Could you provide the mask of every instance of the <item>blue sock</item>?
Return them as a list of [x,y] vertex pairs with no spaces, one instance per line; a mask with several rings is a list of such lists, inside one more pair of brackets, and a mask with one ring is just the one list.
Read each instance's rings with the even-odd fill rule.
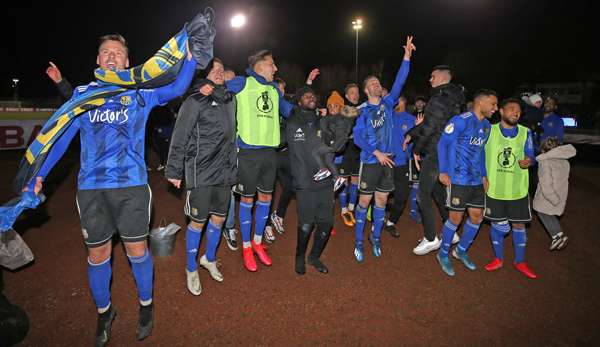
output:
[[416,183],[411,186],[409,195],[410,205],[410,218],[414,220],[419,220],[421,219],[420,212],[418,206],[417,201],[418,183]]
[[230,204],[226,221],[225,226],[227,229],[231,229],[235,227],[235,198],[233,194],[234,193],[231,193]]
[[206,246],[206,257],[209,262],[214,262],[216,259],[216,250],[220,240],[221,232],[220,234],[221,226],[216,225],[209,221],[206,232],[207,243]]
[[526,229],[513,229],[512,238],[514,247],[515,259],[515,263],[520,263],[524,262],[525,255],[526,239],[527,241],[526,234]]
[[458,250],[465,253],[467,252],[469,248],[477,234],[480,226],[480,224],[475,224],[471,223],[470,219],[467,220],[463,228],[463,232],[462,232],[458,246]]
[[146,305],[151,304],[153,287],[153,262],[151,253],[147,250],[146,250],[143,256],[137,257],[132,257],[128,255],[131,264],[132,270],[138,291],[138,295],[141,303]]
[[355,207],[357,199],[358,195],[358,185],[354,183],[353,182],[350,186],[349,191],[349,204],[350,204]]
[[239,223],[241,231],[242,237],[242,242],[250,242],[251,236],[252,210],[253,204],[251,203],[248,204],[240,201],[239,216]]
[[373,206],[372,211],[372,219],[374,227],[373,230],[373,237],[376,239],[380,239],[382,229],[385,217],[385,207],[383,207]]
[[88,280],[93,299],[98,309],[103,309],[108,307],[110,303],[110,283],[112,275],[111,257],[99,264],[93,264],[88,257]]
[[367,208],[359,205],[356,207],[355,214],[355,218],[356,222],[355,227],[355,244],[362,244],[363,242],[363,232],[366,219]]
[[264,202],[258,201],[256,205],[255,216],[255,223],[254,234],[257,236],[262,236],[269,216],[271,201]]
[[345,187],[340,191],[339,196],[339,200],[340,208],[347,208],[347,194],[346,192],[347,188]]
[[454,224],[449,220],[447,220],[444,225],[442,231],[442,243],[440,249],[440,255],[443,257],[447,257],[451,246],[453,237],[456,231],[458,226]]
[[196,271],[197,269],[197,260],[196,260],[200,243],[201,235],[201,231],[194,228],[189,224],[186,233],[186,269],[191,272]]
[[510,227],[507,221],[503,222],[497,223],[496,222],[492,223],[492,227],[490,233],[490,237],[492,241],[493,250],[496,258],[502,260],[504,259],[503,254],[503,250],[504,238],[510,231]]

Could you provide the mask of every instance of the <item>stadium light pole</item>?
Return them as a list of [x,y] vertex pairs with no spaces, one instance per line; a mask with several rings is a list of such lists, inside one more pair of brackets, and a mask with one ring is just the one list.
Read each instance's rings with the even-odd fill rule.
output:
[[352,22],[353,28],[356,32],[355,57],[355,80],[357,84],[358,82],[358,50],[359,30],[362,29],[362,21],[361,19],[357,19],[353,21]]
[[14,101],[18,101],[18,86],[19,80],[18,78],[14,78],[12,79],[13,85],[12,84],[13,89],[13,93]]

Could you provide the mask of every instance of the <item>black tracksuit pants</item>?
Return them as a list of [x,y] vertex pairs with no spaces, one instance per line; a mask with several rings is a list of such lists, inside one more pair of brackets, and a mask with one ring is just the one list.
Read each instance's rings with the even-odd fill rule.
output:
[[446,196],[446,191],[439,181],[439,173],[437,156],[427,156],[421,162],[421,170],[419,178],[419,188],[417,196],[417,200],[421,213],[422,220],[424,227],[424,236],[429,241],[433,241],[436,235],[436,217],[431,198],[433,197],[439,209],[441,217],[445,222],[448,218],[448,211],[445,206]]

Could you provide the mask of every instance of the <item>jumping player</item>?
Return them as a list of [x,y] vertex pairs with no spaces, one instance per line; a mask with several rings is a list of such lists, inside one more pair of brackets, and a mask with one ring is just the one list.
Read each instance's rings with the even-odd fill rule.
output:
[[393,158],[394,154],[393,139],[394,134],[393,119],[394,107],[398,101],[403,86],[410,70],[410,60],[412,53],[416,48],[412,42],[412,36],[408,36],[404,48],[404,57],[391,91],[387,96],[382,97],[382,87],[377,76],[368,76],[363,83],[364,90],[368,97],[366,106],[362,110],[353,130],[355,144],[361,148],[360,187],[359,203],[356,209],[355,240],[354,257],[359,262],[364,261],[363,246],[363,232],[367,211],[374,193],[375,196],[375,205],[373,209],[373,219],[374,227],[369,239],[372,245],[372,252],[375,257],[381,257],[381,249],[380,236],[385,216],[385,209],[389,193],[394,190],[393,173],[394,162]]

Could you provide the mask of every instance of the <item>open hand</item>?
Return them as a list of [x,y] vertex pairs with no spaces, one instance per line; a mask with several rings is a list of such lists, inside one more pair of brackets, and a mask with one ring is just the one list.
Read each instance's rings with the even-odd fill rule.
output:
[[378,151],[380,150],[376,150],[373,153],[376,157],[379,162],[382,166],[387,166],[391,168],[393,168],[395,165],[394,161],[391,159],[392,155],[391,153],[385,153]]
[[423,122],[424,120],[424,113],[419,113],[416,118],[415,121],[415,126],[417,126]]
[[312,83],[317,77],[320,73],[320,70],[317,68],[313,68],[315,69],[311,70],[308,76],[307,81],[306,81],[308,85],[311,85]]

